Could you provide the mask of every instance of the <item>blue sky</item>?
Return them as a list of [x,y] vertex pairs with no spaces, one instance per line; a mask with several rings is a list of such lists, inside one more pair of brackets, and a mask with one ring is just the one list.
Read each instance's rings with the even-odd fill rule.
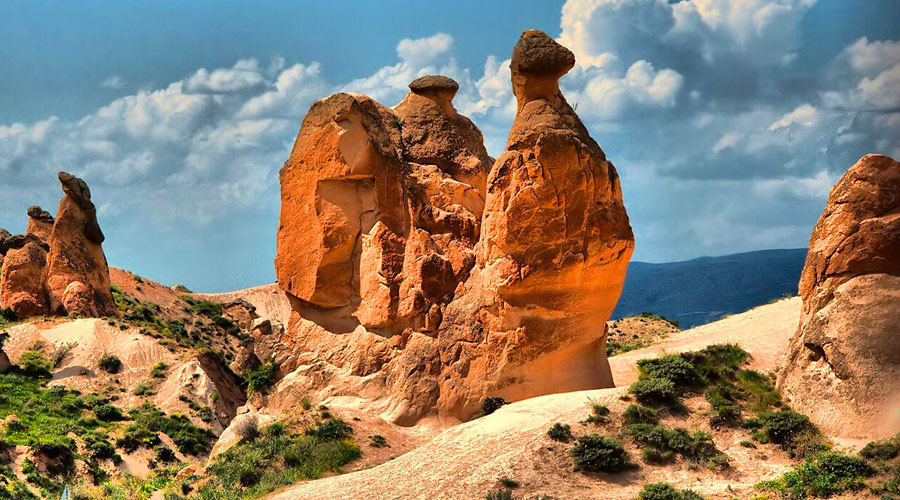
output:
[[507,60],[522,29],[543,29],[576,52],[578,66],[562,80],[562,88],[621,174],[626,203],[637,236],[635,259],[658,262],[760,249],[804,246],[831,186],[856,159],[870,151],[900,156],[900,7],[897,0],[842,1],[838,0],[583,0],[512,2],[317,2],[129,1],[44,2],[0,1],[0,160],[0,227],[22,232],[26,207],[36,202],[54,212],[60,193],[54,171],[64,169],[83,176],[91,186],[107,238],[105,248],[110,263],[167,283],[182,283],[199,290],[219,291],[272,282],[278,207],[277,171],[289,151],[303,115],[313,100],[341,90],[362,91],[391,106],[403,98],[406,83],[420,74],[439,72],[455,77],[462,86],[455,105],[481,127],[492,155],[500,154],[513,114]]

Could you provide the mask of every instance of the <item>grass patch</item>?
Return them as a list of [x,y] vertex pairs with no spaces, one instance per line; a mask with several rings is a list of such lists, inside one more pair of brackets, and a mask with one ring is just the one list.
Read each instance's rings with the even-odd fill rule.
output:
[[801,500],[810,497],[826,498],[847,492],[859,491],[865,487],[863,479],[871,476],[876,472],[866,461],[858,457],[850,457],[838,452],[829,451],[822,453],[798,466],[778,479],[762,482],[756,485],[758,489],[774,493],[785,499]]
[[152,449],[161,443],[157,433],[162,432],[169,436],[182,454],[198,456],[209,449],[215,436],[210,429],[195,426],[184,414],[167,415],[150,403],[146,403],[141,406],[131,409],[129,413],[134,422],[126,427],[124,436],[117,441],[117,446],[131,452],[143,447]]
[[692,433],[682,428],[669,429],[660,425],[646,424],[635,424],[628,427],[626,433],[637,443],[648,447],[657,453],[647,452],[647,456],[653,460],[658,458],[667,461],[677,454],[691,461],[713,469],[728,467],[728,458],[717,449],[710,434],[700,431]]
[[[282,486],[293,484],[299,481],[317,478],[328,472],[334,471],[358,458],[362,453],[355,442],[345,437],[330,439],[309,433],[290,435],[264,433],[263,438],[250,442],[242,442],[218,456],[208,468],[210,478],[190,497],[205,500],[241,500],[258,498]],[[166,500],[181,500],[185,497],[170,492]]]

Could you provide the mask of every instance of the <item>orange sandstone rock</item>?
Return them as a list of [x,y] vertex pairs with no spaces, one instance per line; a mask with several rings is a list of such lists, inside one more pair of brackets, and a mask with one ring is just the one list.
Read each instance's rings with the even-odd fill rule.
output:
[[54,224],[54,217],[48,212],[35,205],[28,208],[27,213],[29,220],[26,232],[38,236],[41,240],[46,241],[48,240]]
[[799,285],[803,306],[799,328],[791,343],[789,358],[779,377],[778,385],[794,408],[806,414],[831,435],[870,439],[892,436],[900,431],[900,311],[900,163],[884,155],[866,155],[849,169],[831,191],[826,206],[811,235],[808,254]]
[[48,248],[46,243],[33,234],[12,236],[0,273],[0,308],[11,308],[20,319],[47,314],[48,310],[47,292],[45,288],[47,255]]
[[90,190],[83,180],[61,171],[58,176],[64,192],[53,228],[48,240],[50,250],[47,259],[47,286],[51,313],[75,316],[113,316],[118,313],[111,294],[108,265],[101,246],[104,236],[97,221],[95,207],[91,200]]
[[459,86],[452,79],[431,75],[412,81],[410,94],[392,110],[358,94],[338,94],[316,102],[306,116],[290,156],[281,171],[282,201],[276,268],[280,287],[290,296],[294,313],[274,355],[286,375],[269,401],[272,408],[295,406],[299,393],[360,398],[394,422],[408,425],[429,417],[454,420],[469,418],[486,395],[518,399],[551,392],[612,386],[612,381],[605,355],[605,324],[619,296],[634,243],[615,169],[562,96],[556,81],[574,65],[574,55],[541,32],[527,31],[516,46],[511,66],[518,111],[505,152],[494,163],[484,148],[482,135],[471,121],[457,113],[451,102]]

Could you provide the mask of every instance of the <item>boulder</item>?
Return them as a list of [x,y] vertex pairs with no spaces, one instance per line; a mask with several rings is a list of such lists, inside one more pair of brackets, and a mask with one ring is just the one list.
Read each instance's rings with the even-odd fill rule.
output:
[[810,237],[809,251],[799,284],[803,305],[798,331],[792,340],[788,358],[778,380],[778,385],[794,409],[807,414],[830,435],[866,439],[892,436],[900,431],[900,241],[900,163],[884,155],[866,155],[849,169],[831,191],[825,208]]
[[527,31],[516,46],[510,68],[519,109],[505,151],[495,162],[488,156],[478,127],[452,107],[458,84],[448,77],[430,75],[413,80],[407,97],[391,110],[360,94],[338,94],[314,103],[304,120],[290,156],[281,171],[282,205],[276,264],[279,286],[288,294],[293,311],[286,331],[272,354],[286,375],[269,400],[271,408],[293,406],[300,394],[366,400],[387,419],[406,426],[431,417],[454,422],[472,416],[485,396],[521,399],[551,392],[607,387],[613,384],[605,353],[605,323],[617,301],[634,244],[616,171],[560,92],[557,79],[574,66],[574,55],[542,32]]
[[48,258],[47,281],[50,310],[52,314],[90,316],[116,316],[117,309],[110,290],[110,281],[108,265],[101,246],[104,237],[97,220],[95,207],[91,199],[90,190],[83,180],[61,171],[58,176],[64,193],[48,242],[50,247]]
[[48,212],[44,210],[39,206],[35,205],[28,208],[27,213],[29,219],[26,233],[33,234],[44,241],[48,240],[55,221],[53,216]]
[[24,235],[16,235],[6,239],[7,249],[0,274],[0,308],[11,308],[20,319],[49,314],[48,299],[45,284],[47,272],[48,245],[32,233]]

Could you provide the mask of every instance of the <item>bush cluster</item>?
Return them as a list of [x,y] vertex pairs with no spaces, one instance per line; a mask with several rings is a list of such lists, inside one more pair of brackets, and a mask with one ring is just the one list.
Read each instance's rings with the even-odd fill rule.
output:
[[270,360],[249,373],[246,378],[247,388],[248,392],[253,393],[260,392],[274,385],[276,380],[276,375],[278,367],[274,360]]
[[599,472],[619,472],[630,466],[629,458],[621,442],[615,439],[596,434],[591,434],[578,437],[576,443],[570,451],[570,455],[574,462],[576,471]]
[[641,500],[703,500],[701,496],[690,490],[678,490],[669,484],[660,482],[662,483],[651,483],[644,486],[638,497]]
[[106,372],[111,374],[115,374],[119,372],[122,368],[122,364],[121,360],[117,356],[108,353],[104,353],[98,360],[97,364],[100,369]]
[[760,483],[756,487],[762,490],[778,492],[784,497],[799,500],[811,496],[815,497],[826,498],[846,492],[858,491],[865,487],[863,479],[874,474],[874,469],[863,459],[856,457],[850,457],[838,452],[831,451],[821,453],[786,473],[780,478]]

